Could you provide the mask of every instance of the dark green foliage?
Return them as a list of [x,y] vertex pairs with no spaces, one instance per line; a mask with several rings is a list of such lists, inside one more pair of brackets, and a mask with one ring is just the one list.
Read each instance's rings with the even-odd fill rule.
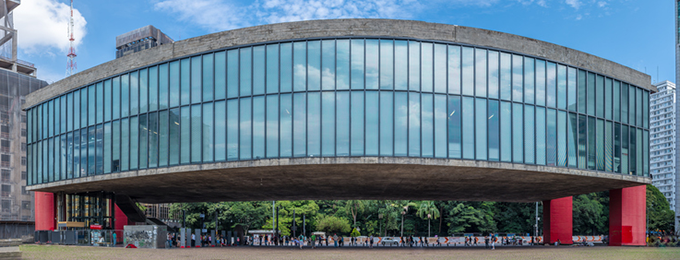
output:
[[648,218],[648,230],[670,231],[674,231],[674,211],[671,210],[668,202],[664,196],[657,188],[652,185],[647,185],[646,194],[646,203]]

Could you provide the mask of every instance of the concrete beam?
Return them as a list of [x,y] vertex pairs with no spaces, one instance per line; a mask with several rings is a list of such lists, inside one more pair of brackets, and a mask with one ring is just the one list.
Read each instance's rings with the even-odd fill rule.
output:
[[480,161],[443,159],[376,157],[336,157],[332,158],[306,158],[274,159],[189,165],[98,175],[38,185],[28,186],[29,190],[51,192],[60,191],[71,193],[102,191],[123,193],[140,202],[154,203],[177,202],[273,200],[330,199],[405,199],[527,202],[542,201],[593,192],[636,186],[652,182],[650,178],[566,168]]

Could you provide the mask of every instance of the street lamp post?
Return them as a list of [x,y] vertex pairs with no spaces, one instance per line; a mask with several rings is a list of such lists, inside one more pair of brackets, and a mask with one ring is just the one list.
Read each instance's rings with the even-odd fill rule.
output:
[[402,211],[401,214],[402,214],[401,227],[401,237],[403,237],[403,226],[404,216],[406,213],[406,211]]

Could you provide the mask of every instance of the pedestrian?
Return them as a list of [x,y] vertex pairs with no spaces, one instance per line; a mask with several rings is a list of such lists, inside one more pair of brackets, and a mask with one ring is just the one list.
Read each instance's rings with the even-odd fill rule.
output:
[[338,247],[338,239],[337,234],[334,234],[333,239],[334,243],[334,247]]
[[166,248],[171,248],[172,246],[172,237],[171,233],[168,233],[167,236],[167,241],[168,247]]
[[196,239],[194,232],[193,234],[192,232],[191,237],[191,247],[195,247],[196,243],[195,241]]
[[316,247],[316,235],[314,234],[312,234],[311,238],[312,248],[315,249]]
[[474,237],[474,245],[476,246],[478,243],[478,239],[479,241],[478,237]]
[[491,238],[490,236],[491,244],[491,249],[494,250],[495,250],[495,237],[493,233],[490,234]]
[[115,232],[114,230],[113,235],[113,245],[115,248],[117,240],[117,238],[116,240],[117,236]]
[[374,239],[372,235],[371,235],[369,239],[370,244],[370,248],[373,248]]

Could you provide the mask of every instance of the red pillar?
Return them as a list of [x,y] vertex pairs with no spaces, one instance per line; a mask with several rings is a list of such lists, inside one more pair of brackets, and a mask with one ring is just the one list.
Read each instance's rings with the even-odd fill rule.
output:
[[573,201],[571,196],[562,198],[545,201],[543,201],[543,242],[553,244],[559,240],[563,244],[573,244],[572,236],[573,228]]
[[54,203],[54,194],[45,192],[35,192],[34,196],[35,198],[35,230],[56,230],[56,213]]
[[610,190],[610,209],[609,246],[645,246],[646,216],[646,185],[613,190]]

